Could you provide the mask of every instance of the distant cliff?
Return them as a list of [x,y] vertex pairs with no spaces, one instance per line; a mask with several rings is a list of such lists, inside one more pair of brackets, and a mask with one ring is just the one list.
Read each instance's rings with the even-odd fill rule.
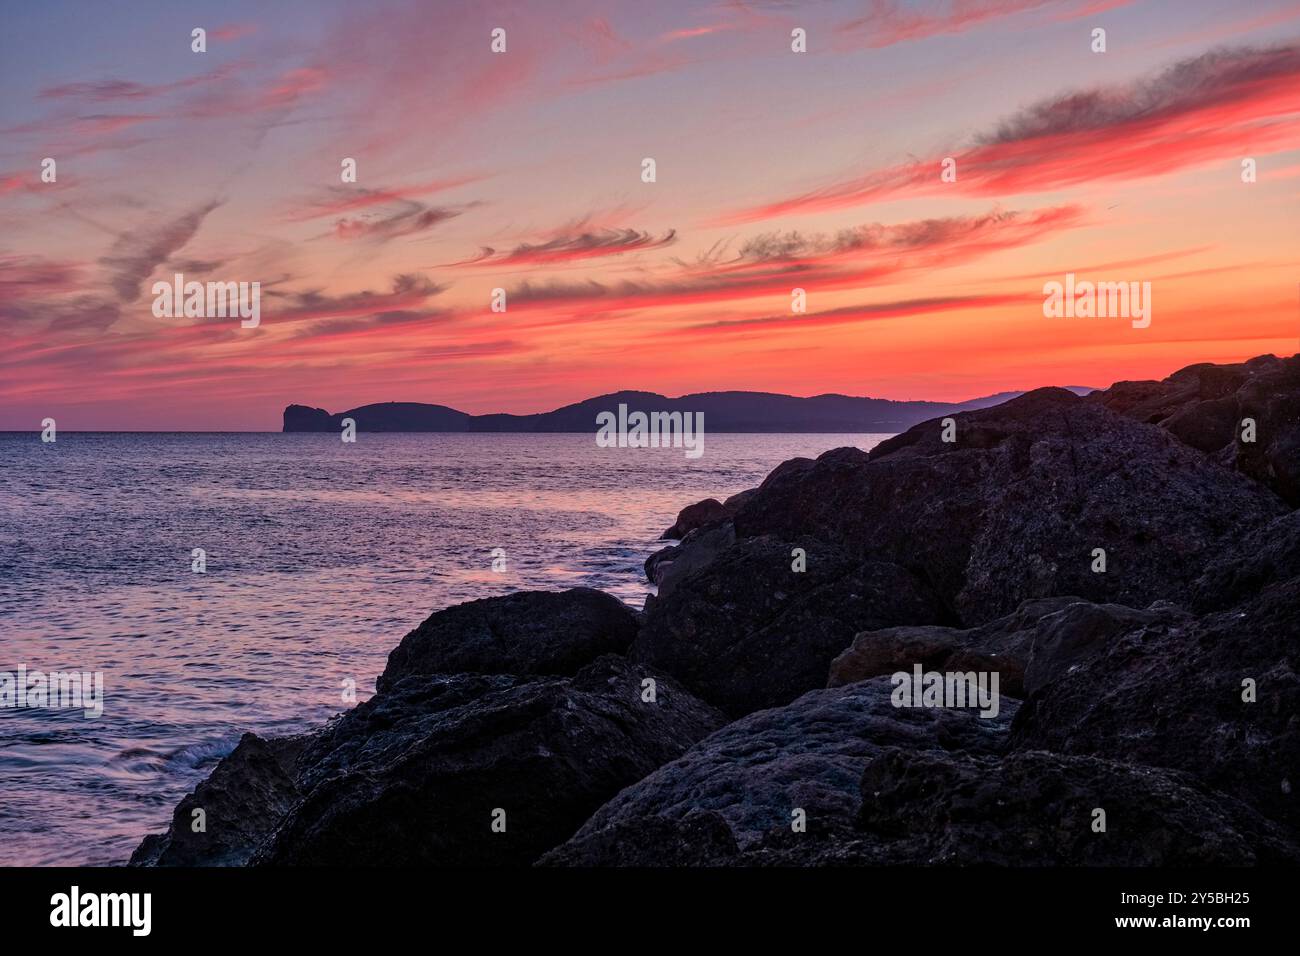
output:
[[[923,421],[947,414],[989,407],[1018,396],[1021,392],[1007,392],[959,403],[900,401],[829,394],[804,398],[771,393],[733,391],[698,393],[672,399],[652,392],[624,391],[592,398],[548,412],[527,415],[499,414],[471,415],[443,405],[403,402],[371,404],[332,414],[323,409],[293,404],[285,408],[283,432],[337,432],[344,418],[353,418],[359,431],[380,432],[581,432],[595,430],[597,413],[616,410],[621,403],[631,412],[703,412],[707,429],[714,432],[764,433],[897,433]],[[1074,386],[1071,390],[1083,395],[1092,389]]]

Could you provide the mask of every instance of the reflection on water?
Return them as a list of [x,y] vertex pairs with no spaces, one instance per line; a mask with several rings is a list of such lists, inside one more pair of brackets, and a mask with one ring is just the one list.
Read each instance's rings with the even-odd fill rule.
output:
[[[342,709],[341,681],[352,678],[364,700],[393,645],[432,611],[455,603],[520,589],[602,588],[639,608],[647,591],[641,565],[681,507],[705,496],[724,497],[757,484],[780,461],[845,445],[871,448],[883,435],[710,435],[705,457],[687,460],[678,449],[598,449],[591,435],[360,435],[355,445],[331,435],[61,434],[54,445],[33,435],[0,434],[0,672],[18,668],[104,672],[104,717],[86,721],[78,711],[0,709],[0,839],[5,864],[106,864],[123,862],[144,834],[165,828],[173,806],[248,729],[266,735],[308,729]],[[206,574],[191,573],[193,548],[206,551]],[[507,552],[506,573],[492,571],[493,548]]]

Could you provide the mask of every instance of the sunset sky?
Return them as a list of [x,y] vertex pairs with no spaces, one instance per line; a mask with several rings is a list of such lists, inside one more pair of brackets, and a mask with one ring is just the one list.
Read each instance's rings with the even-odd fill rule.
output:
[[[725,389],[953,400],[1047,384],[1106,385],[1121,379],[1161,377],[1188,363],[1294,353],[1300,343],[1300,4],[1293,0],[834,2],[374,2],[42,2],[0,7],[0,429],[113,429],[278,430],[283,406],[295,402],[337,410],[387,400],[440,402],[472,413],[540,411],[624,387],[674,394]],[[155,318],[151,283],[179,272],[194,280],[261,282],[261,327],[245,330],[236,319]],[[1152,283],[1153,321],[1044,318],[1042,284],[1070,272],[1086,279]],[[344,157],[357,159],[358,183],[339,181]],[[192,28],[207,29],[207,53],[191,52]],[[492,288],[507,290],[507,312],[489,310]],[[807,313],[791,313],[793,288],[807,290]],[[42,158],[57,160],[57,182],[41,182]],[[806,29],[808,53],[791,52],[793,29]],[[943,158],[956,159],[957,182],[940,181]],[[506,29],[507,52],[490,51],[494,27]],[[1245,157],[1256,159],[1258,182],[1241,182]],[[643,158],[656,160],[657,182],[641,182]],[[1090,49],[1096,27],[1106,29],[1106,53]]]

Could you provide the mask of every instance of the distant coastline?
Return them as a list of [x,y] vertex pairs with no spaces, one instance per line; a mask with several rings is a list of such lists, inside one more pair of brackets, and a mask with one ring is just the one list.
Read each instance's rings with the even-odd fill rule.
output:
[[[626,405],[630,411],[703,413],[708,430],[721,433],[897,433],[934,417],[990,407],[1020,396],[1024,392],[1010,391],[957,403],[926,401],[901,401],[830,394],[804,398],[774,393],[735,391],[696,393],[675,398],[644,391],[622,391],[585,400],[548,412],[527,415],[505,414],[472,415],[444,405],[404,402],[369,404],[333,414],[320,408],[291,404],[283,412],[283,432],[339,432],[346,417],[352,419],[360,432],[501,432],[534,433],[585,432],[594,430],[597,414]],[[1069,390],[1081,395],[1095,389],[1070,385]]]

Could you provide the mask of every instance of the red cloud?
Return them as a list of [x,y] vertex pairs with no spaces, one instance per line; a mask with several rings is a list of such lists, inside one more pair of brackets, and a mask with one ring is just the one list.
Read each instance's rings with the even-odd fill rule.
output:
[[306,221],[327,216],[338,215],[388,203],[409,202],[415,197],[444,191],[480,180],[483,176],[464,176],[435,180],[408,186],[385,189],[368,189],[356,186],[332,186],[327,197],[302,202],[303,207],[285,216],[290,221]]
[[688,326],[684,331],[699,335],[713,335],[737,332],[764,332],[782,329],[795,329],[862,322],[936,313],[1040,303],[1041,296],[1033,296],[1006,294],[933,297],[856,305],[807,314],[784,314],[716,321]]
[[1262,155],[1294,147],[1300,132],[1300,44],[1263,49],[1246,48],[1213,52],[1178,63],[1155,76],[1119,88],[1084,91],[1040,103],[1013,116],[967,148],[953,151],[958,180],[944,184],[940,178],[942,157],[878,170],[778,201],[737,211],[722,220],[734,223],[855,206],[869,202],[942,193],[993,196],[1042,191],[1107,179],[1134,179],[1250,153]]
[[657,239],[650,233],[628,228],[608,229],[557,236],[545,242],[536,244],[523,243],[508,251],[499,251],[485,246],[477,257],[452,265],[461,266],[506,266],[553,265],[666,247],[676,242],[676,232],[672,229]]
[[919,270],[929,271],[962,263],[997,251],[1027,245],[1082,223],[1083,211],[1075,205],[1042,209],[1031,213],[997,212],[983,216],[925,220],[894,225],[871,224],[828,236],[805,237],[797,233],[774,233],[750,239],[731,259],[715,255],[694,263],[680,263],[677,275],[664,279],[606,284],[591,281],[579,283],[521,284],[510,295],[511,308],[562,310],[587,302],[605,312],[666,306],[735,301],[771,294],[788,294],[793,287],[823,290],[842,289],[883,282]]
[[210,38],[226,41],[238,39],[253,34],[258,28],[252,24],[229,24],[214,29],[209,32]]
[[1126,5],[1132,0],[1094,0],[1090,3],[1073,0],[958,0],[948,3],[930,3],[928,8],[905,8],[895,0],[872,0],[870,13],[838,25],[837,32],[857,45],[879,48],[940,35],[961,33],[989,22],[1029,11],[1047,8],[1061,8],[1056,19],[1071,19]]

